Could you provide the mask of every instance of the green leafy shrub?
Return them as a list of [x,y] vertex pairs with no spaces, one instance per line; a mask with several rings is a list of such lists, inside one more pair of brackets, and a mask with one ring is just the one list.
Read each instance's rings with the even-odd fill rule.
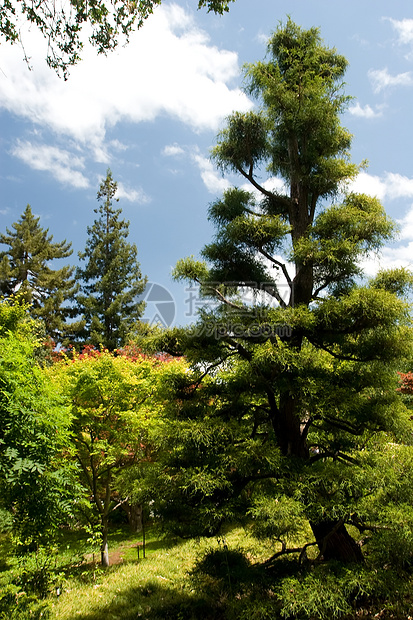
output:
[[191,573],[192,580],[196,583],[200,583],[206,579],[219,585],[223,590],[230,591],[235,587],[238,587],[251,582],[251,576],[252,568],[251,563],[241,550],[229,550],[225,544],[221,548],[215,549],[211,549],[205,553],[203,557],[197,561],[194,568]]
[[40,600],[33,594],[28,594],[15,584],[9,584],[0,591],[0,620],[46,620],[49,616],[49,601]]

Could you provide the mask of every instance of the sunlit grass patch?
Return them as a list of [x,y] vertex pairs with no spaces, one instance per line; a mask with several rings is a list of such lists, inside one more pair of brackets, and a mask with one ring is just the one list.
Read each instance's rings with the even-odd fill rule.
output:
[[[171,545],[165,541],[164,548],[152,549],[149,541],[146,558],[138,560],[136,550],[129,549],[122,562],[105,569],[88,567],[76,578],[67,578],[58,601],[53,604],[52,617],[63,619],[76,617],[89,619],[134,618],[151,613],[165,605],[180,605],[193,596],[186,586],[187,573],[191,568],[202,543],[190,542]],[[129,553],[136,553],[136,558],[129,559]]]

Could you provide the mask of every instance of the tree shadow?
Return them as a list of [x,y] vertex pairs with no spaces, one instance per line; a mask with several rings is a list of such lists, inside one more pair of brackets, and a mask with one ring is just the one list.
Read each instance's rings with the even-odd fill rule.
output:
[[8,571],[13,566],[10,562],[14,552],[14,548],[9,535],[6,533],[0,533],[0,573]]
[[144,584],[127,588],[105,605],[93,604],[88,612],[84,613],[76,612],[76,620],[107,620],[111,618],[120,618],[124,620],[136,620],[140,618],[147,620],[200,620],[220,620],[224,618],[219,609],[208,600],[192,593],[151,581]]

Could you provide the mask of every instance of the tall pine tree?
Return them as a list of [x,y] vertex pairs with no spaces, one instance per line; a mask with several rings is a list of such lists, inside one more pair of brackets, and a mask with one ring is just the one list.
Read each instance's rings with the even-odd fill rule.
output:
[[61,242],[53,242],[53,238],[48,229],[43,229],[39,224],[40,218],[33,215],[30,205],[28,205],[19,220],[12,225],[13,230],[6,228],[6,234],[0,234],[0,243],[9,246],[5,251],[0,252],[0,291],[6,298],[18,293],[23,300],[31,305],[31,313],[33,318],[43,320],[46,334],[58,343],[64,341],[66,334],[75,328],[75,324],[67,322],[75,312],[66,302],[73,298],[77,291],[77,285],[73,277],[74,268],[70,266],[65,266],[59,269],[53,269],[52,261],[69,257],[72,253],[71,244],[65,240]]
[[129,232],[129,222],[119,219],[123,210],[113,208],[113,202],[119,201],[115,197],[117,189],[117,182],[113,180],[111,171],[108,170],[105,180],[101,183],[97,196],[100,206],[93,211],[98,215],[91,227],[87,228],[88,240],[85,251],[79,253],[80,260],[85,262],[85,266],[77,268],[77,277],[81,285],[81,293],[78,297],[78,309],[85,321],[84,335],[85,341],[96,346],[102,346],[111,351],[124,344],[128,334],[135,322],[139,320],[144,308],[143,302],[137,302],[137,298],[145,290],[146,278],[142,276],[137,257],[137,245],[126,242]]
[[[269,40],[267,61],[247,66],[248,91],[259,99],[260,110],[231,114],[213,152],[218,166],[248,180],[253,191],[233,187],[209,207],[209,217],[216,227],[215,238],[201,251],[206,263],[190,258],[180,260],[175,270],[176,279],[199,282],[202,294],[213,299],[192,329],[172,332],[162,349],[183,354],[195,370],[174,409],[165,462],[164,505],[182,531],[185,525],[214,535],[224,521],[253,515],[260,535],[285,548],[297,521],[296,517],[287,526],[283,514],[302,515],[308,521],[311,545],[317,543],[320,558],[360,563],[364,556],[348,525],[357,527],[360,535],[385,514],[377,491],[376,515],[372,514],[373,494],[369,468],[379,461],[376,439],[380,432],[392,445],[412,438],[411,420],[397,394],[397,371],[404,356],[411,357],[412,334],[406,297],[413,275],[404,269],[385,270],[372,280],[363,279],[362,262],[390,239],[394,227],[377,198],[345,191],[360,169],[350,159],[351,134],[339,122],[348,100],[342,89],[347,60],[323,44],[318,29],[302,30],[289,19]],[[389,507],[388,518],[396,538],[398,527]],[[279,180],[261,181],[265,168]]]

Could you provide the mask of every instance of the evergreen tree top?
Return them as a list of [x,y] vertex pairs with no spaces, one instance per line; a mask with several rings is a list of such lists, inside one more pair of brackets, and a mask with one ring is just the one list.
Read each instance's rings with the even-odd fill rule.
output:
[[146,285],[146,278],[142,277],[140,266],[137,260],[137,246],[128,242],[129,222],[121,218],[122,210],[113,207],[113,203],[119,201],[116,197],[117,184],[108,168],[105,180],[101,182],[97,195],[99,206],[93,210],[98,215],[92,225],[87,227],[88,241],[84,251],[79,253],[79,259],[86,264],[77,269],[77,277],[81,285],[81,293],[78,297],[79,310],[86,322],[84,335],[87,342],[97,346],[103,345],[107,349],[112,350],[124,344],[127,334],[141,315],[144,307],[139,298]]
[[[73,317],[73,313],[67,302],[73,298],[78,288],[73,278],[73,267],[67,265],[55,270],[53,260],[68,258],[72,253],[71,244],[65,240],[61,242],[53,242],[53,235],[49,234],[49,229],[43,229],[40,225],[40,218],[33,215],[30,205],[27,205],[24,212],[17,222],[12,224],[12,229],[6,229],[6,234],[0,234],[0,243],[9,247],[0,253],[0,292],[8,298],[18,291],[20,296],[30,305],[30,312],[34,318],[41,319],[45,331],[45,335],[57,342],[63,342],[68,326],[67,319]],[[71,323],[70,330],[75,329],[75,324]]]
[[53,235],[49,234],[49,229],[44,229],[39,225],[40,217],[34,217],[31,207],[28,203],[23,214],[18,221],[12,224],[13,231],[6,227],[6,234],[0,234],[0,243],[10,246],[8,251],[1,252],[0,256],[9,255],[12,259],[17,260],[21,258],[35,257],[39,260],[52,260],[56,258],[66,258],[72,254],[71,243],[64,240],[61,242],[53,242]]

